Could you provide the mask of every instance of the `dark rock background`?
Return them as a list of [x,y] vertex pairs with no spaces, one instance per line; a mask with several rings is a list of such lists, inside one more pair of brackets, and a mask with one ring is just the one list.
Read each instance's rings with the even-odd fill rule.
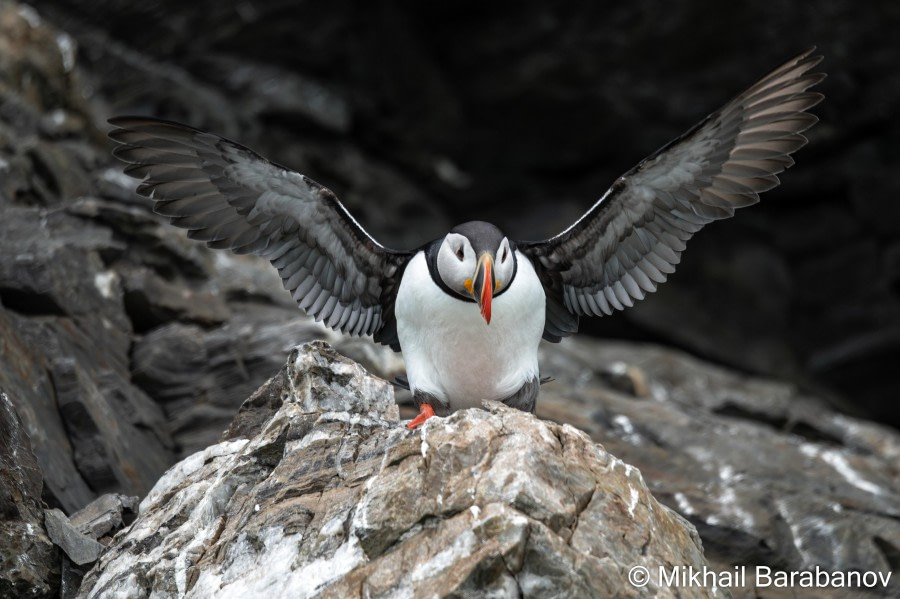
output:
[[[896,434],[873,423],[875,441],[858,442],[859,428],[822,407],[823,397],[846,412],[896,428],[900,423],[894,367],[900,357],[900,169],[898,45],[888,43],[900,24],[900,7],[890,2],[859,4],[842,1],[748,3],[514,4],[383,2],[158,3],[51,1],[29,6],[0,0],[0,391],[10,399],[44,477],[23,482],[30,498],[12,529],[32,521],[36,497],[70,515],[107,491],[143,496],[171,462],[215,442],[245,398],[280,368],[293,344],[322,336],[381,376],[397,374],[403,366],[397,357],[365,341],[332,336],[300,315],[271,269],[255,260],[207,250],[152,214],[109,155],[106,118],[127,112],[167,117],[229,136],[330,186],[375,235],[391,246],[417,246],[467,219],[492,219],[517,238],[553,235],[579,216],[617,176],[779,63],[814,43],[824,56],[826,101],[814,110],[822,118],[781,185],[759,204],[696,235],[677,273],[656,294],[625,313],[584,324],[591,335],[672,345],[708,360],[786,381],[783,392],[738,380],[711,389],[697,383],[717,379],[703,368],[666,367],[667,355],[609,347],[667,389],[687,380],[682,426],[671,426],[668,407],[621,404],[581,385],[634,386],[620,373],[603,370],[616,359],[583,339],[545,352],[545,364],[564,384],[548,392],[539,415],[577,424],[645,473],[652,492],[695,522],[718,563],[825,564],[827,559],[793,552],[794,537],[785,533],[819,494],[848,511],[840,530],[854,530],[873,556],[899,572],[896,533],[882,524],[896,518]],[[750,528],[731,512],[736,492],[760,512]],[[831,520],[829,500],[801,532],[815,539]],[[853,544],[846,544],[836,566],[852,565]],[[708,448],[730,446],[732,434],[744,440],[730,453]],[[792,491],[772,493],[781,480]],[[770,502],[789,495],[791,505]]]

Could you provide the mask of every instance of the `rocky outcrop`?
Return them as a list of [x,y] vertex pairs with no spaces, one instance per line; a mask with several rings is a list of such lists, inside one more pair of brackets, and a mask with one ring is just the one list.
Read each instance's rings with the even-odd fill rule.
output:
[[47,598],[54,596],[58,586],[59,574],[59,563],[58,552],[44,530],[41,500],[42,475],[27,434],[7,394],[0,390],[0,598],[24,597]]
[[[412,432],[399,423],[391,386],[318,342],[295,349],[284,369],[243,406],[243,422],[221,441],[171,467],[141,504],[141,515],[111,546],[85,580],[78,597],[169,597],[332,596],[336,597],[467,596],[654,597],[658,588],[635,589],[627,580],[630,567],[705,566],[699,539],[691,526],[651,496],[639,471],[620,461],[573,427],[546,422],[496,403],[432,421]],[[717,596],[712,590],[694,596]]]
[[544,385],[536,414],[570,423],[603,443],[608,450],[641,470],[655,496],[697,525],[709,559],[716,564],[761,564],[788,570],[805,570],[818,566],[830,571],[864,571],[893,572],[895,593],[900,563],[900,435],[891,429],[841,414],[790,384],[744,376],[665,349],[637,345],[576,340],[543,354],[544,372],[573,383]]
[[[268,264],[251,258],[216,256],[161,223],[146,206],[136,202],[131,183],[112,167],[98,127],[103,120],[87,97],[85,74],[76,61],[77,45],[72,38],[52,27],[31,7],[2,0],[0,6],[0,324],[0,385],[10,396],[32,441],[44,475],[44,500],[70,515],[102,493],[115,492],[144,496],[171,462],[213,442],[230,422],[239,404],[280,366],[293,343],[322,336],[324,329],[300,315]],[[403,368],[398,358],[362,348],[359,339],[337,344],[384,371]]]

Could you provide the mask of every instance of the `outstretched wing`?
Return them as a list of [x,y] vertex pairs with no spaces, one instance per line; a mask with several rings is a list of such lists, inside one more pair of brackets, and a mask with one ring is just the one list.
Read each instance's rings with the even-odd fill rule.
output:
[[822,60],[811,49],[785,63],[678,138],[653,154],[621,177],[577,222],[551,239],[538,242],[517,242],[518,248],[534,261],[548,291],[547,322],[544,337],[552,342],[577,331],[578,315],[607,315],[630,306],[650,293],[674,271],[687,240],[707,223],[733,216],[735,210],[758,202],[758,194],[779,185],[777,174],[794,164],[790,155],[808,142],[802,133],[818,121],[815,116],[806,112],[822,100],[822,94],[805,91],[823,79],[825,74],[809,72]]
[[301,174],[272,163],[246,148],[223,138],[176,123],[143,117],[118,117],[108,121],[115,127],[108,136],[120,145],[112,153],[128,165],[124,173],[143,180],[136,191],[154,200],[154,210],[188,232],[188,236],[217,249],[226,248],[240,254],[252,253],[270,260],[300,308],[329,327],[353,335],[375,335],[377,340],[398,347],[393,319],[393,303],[400,275],[412,253],[388,250],[366,233],[330,190]]

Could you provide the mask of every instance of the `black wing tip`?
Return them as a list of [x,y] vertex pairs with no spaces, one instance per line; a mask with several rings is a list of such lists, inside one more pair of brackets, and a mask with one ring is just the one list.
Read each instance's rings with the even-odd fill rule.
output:
[[146,125],[165,125],[174,126],[180,128],[195,129],[192,127],[179,122],[152,116],[140,115],[118,115],[107,119],[107,123],[117,127],[124,128]]
[[107,119],[107,123],[115,127],[110,132],[110,136],[117,132],[132,131],[137,128],[151,124],[163,123],[167,122],[153,117],[134,115],[119,115]]
[[132,115],[119,115],[107,119],[107,123],[115,127],[106,134],[109,138],[118,143],[124,143],[117,138],[132,132],[140,132],[141,130],[153,127],[158,127],[174,129],[179,131],[197,134],[205,134],[206,132],[200,129],[175,121],[150,116]]
[[802,51],[795,57],[798,62],[806,59],[819,61],[823,58],[821,54],[814,54],[818,51],[817,45],[813,44]]

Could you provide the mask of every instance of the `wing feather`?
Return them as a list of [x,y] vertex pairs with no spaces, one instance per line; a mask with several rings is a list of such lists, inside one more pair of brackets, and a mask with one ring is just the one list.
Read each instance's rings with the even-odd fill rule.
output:
[[114,127],[108,136],[119,144],[112,153],[126,164],[125,173],[142,180],[136,191],[154,200],[154,209],[177,226],[187,229],[189,237],[206,242],[209,247],[265,256],[278,269],[285,286],[299,306],[316,319],[337,330],[352,334],[375,334],[377,340],[399,350],[399,342],[392,333],[378,334],[381,329],[395,331],[396,327],[386,327],[381,314],[393,314],[392,306],[401,273],[413,253],[387,249],[372,238],[329,190],[301,174],[271,163],[252,151],[229,140],[176,123],[144,117],[119,117],[109,120]]
[[735,210],[758,202],[759,194],[779,185],[778,173],[794,164],[790,155],[807,143],[803,135],[818,119],[807,111],[822,101],[822,94],[806,91],[824,78],[824,74],[810,72],[822,60],[810,49],[778,67],[677,139],[657,151],[621,177],[579,220],[555,237],[539,242],[516,242],[520,250],[531,258],[548,290],[546,339],[553,341],[577,331],[577,316],[607,314],[629,307],[653,291],[673,273],[688,240],[706,224],[733,216]]

